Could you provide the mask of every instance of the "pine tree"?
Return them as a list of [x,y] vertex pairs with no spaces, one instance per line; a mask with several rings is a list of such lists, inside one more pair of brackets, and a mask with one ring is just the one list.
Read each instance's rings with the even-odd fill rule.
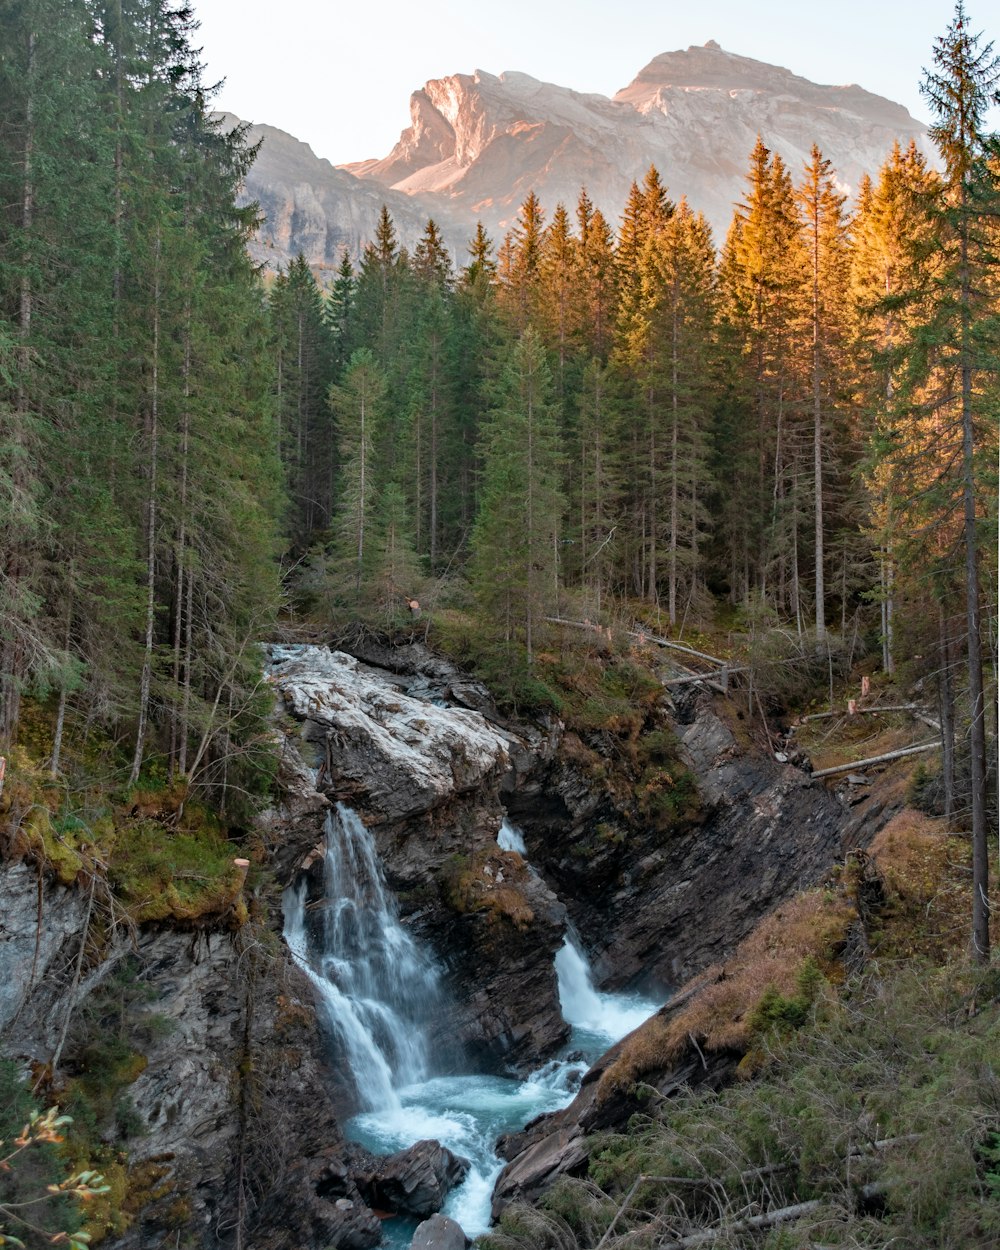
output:
[[361,602],[372,559],[374,518],[380,487],[380,466],[375,457],[387,388],[384,376],[371,350],[363,348],[354,353],[342,382],[330,389],[330,402],[336,421],[340,483],[333,552],[336,569],[334,589],[356,605]]
[[482,432],[483,474],[479,509],[473,535],[473,581],[481,606],[508,642],[522,636],[530,665],[541,618],[556,600],[558,581],[558,545],[564,504],[560,486],[559,443],[552,393],[552,380],[539,334],[530,327],[515,341],[503,359],[494,402]]
[[324,320],[331,338],[333,377],[338,377],[344,368],[353,348],[354,333],[353,316],[356,287],[356,274],[346,246],[342,251],[335,278],[324,306]]
[[571,319],[582,341],[584,358],[595,358],[606,362],[609,354],[617,311],[617,268],[612,231],[600,210],[594,208],[586,192],[582,189],[577,208],[577,259],[578,273],[573,292],[575,304]]
[[900,403],[907,422],[907,443],[893,453],[907,460],[914,454],[913,435],[923,443],[923,454],[935,452],[935,474],[914,502],[922,513],[933,507],[941,525],[952,528],[955,551],[962,563],[967,660],[973,880],[972,949],[977,962],[987,962],[990,948],[990,909],[988,892],[986,731],[981,574],[984,525],[996,518],[996,484],[990,481],[997,454],[996,376],[1000,373],[1000,331],[996,310],[998,260],[993,222],[1000,211],[996,137],[985,131],[987,109],[1000,98],[1000,58],[972,32],[961,0],[947,32],[935,44],[932,70],[928,71],[921,86],[934,114],[931,132],[946,168],[932,211],[936,252],[928,286],[922,293],[918,321],[909,342]]
[[[931,224],[928,210],[936,177],[913,142],[904,152],[897,143],[879,173],[876,184],[863,183],[852,228],[850,361],[854,362],[855,405],[865,416],[864,436],[872,445],[889,435],[892,424],[890,414],[897,387],[899,360],[916,311],[904,294],[923,288],[921,273],[931,253]],[[871,529],[878,543],[879,593],[883,669],[893,673],[894,620],[896,605],[894,587],[900,534],[892,510],[892,491],[888,485],[888,465],[877,458],[871,461],[865,478],[871,501]]]
[[832,459],[833,425],[838,396],[836,379],[842,363],[842,346],[846,335],[848,270],[847,225],[843,212],[845,197],[839,193],[832,165],[814,144],[798,196],[803,225],[807,268],[812,423],[813,465],[815,628],[818,641],[826,635],[826,531],[824,523],[824,495],[830,488],[824,480],[824,459]]
[[452,274],[451,256],[444,242],[437,224],[433,219],[429,219],[424,232],[415,249],[413,259],[413,270],[419,278],[436,283],[445,288],[450,285]]
[[333,349],[320,290],[304,257],[301,253],[277,278],[272,289],[270,304],[276,368],[276,394],[290,507],[288,529],[291,547],[302,550],[309,546],[315,533],[328,526],[332,512],[333,440],[326,395],[334,374]]
[[803,294],[807,267],[792,186],[785,165],[758,139],[751,156],[746,197],[737,208],[719,266],[725,335],[740,354],[741,415],[735,420],[722,471],[735,488],[727,495],[727,524],[734,597],[746,599],[755,588],[791,614],[801,627],[802,600],[799,579],[799,483],[804,471],[801,432],[795,428],[796,410],[801,414],[802,379],[796,369],[804,324]]
[[505,240],[500,258],[499,275],[502,303],[518,332],[522,332],[532,322],[537,310],[540,284],[540,266],[543,242],[545,213],[535,192],[531,191],[521,206],[516,224]]

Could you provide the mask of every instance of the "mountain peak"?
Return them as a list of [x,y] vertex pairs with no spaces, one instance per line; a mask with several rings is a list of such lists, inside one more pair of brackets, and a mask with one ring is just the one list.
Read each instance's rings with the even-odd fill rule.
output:
[[[341,168],[352,174],[358,198],[391,200],[402,238],[410,221],[433,215],[460,256],[478,218],[496,239],[502,239],[528,192],[534,190],[550,215],[558,203],[574,206],[582,186],[611,222],[618,219],[630,187],[653,163],[661,172],[673,199],[685,198],[694,210],[703,212],[720,239],[728,228],[734,203],[743,198],[748,157],[759,135],[797,177],[815,143],[834,166],[844,191],[850,194],[865,173],[876,173],[896,140],[926,142],[926,128],[899,105],[858,87],[817,84],[782,67],[737,55],[711,39],[704,45],[659,53],[613,99],[547,83],[519,71],[461,73],[431,80],[411,95],[411,122],[387,157]],[[305,194],[301,187],[316,185],[317,170],[296,178],[284,167],[271,181],[288,189],[286,198]],[[247,185],[264,175],[270,157],[267,145]],[[356,230],[368,230],[367,208],[356,216]],[[345,206],[337,223],[340,239],[350,214]]]

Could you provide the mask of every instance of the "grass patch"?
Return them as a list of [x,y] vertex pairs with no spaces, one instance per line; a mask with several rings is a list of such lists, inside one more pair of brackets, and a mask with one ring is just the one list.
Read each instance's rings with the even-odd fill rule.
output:
[[[830,998],[808,1026],[773,1040],[770,1064],[764,1076],[715,1092],[684,1092],[634,1117],[627,1130],[595,1141],[587,1179],[564,1178],[543,1199],[537,1220],[522,1207],[512,1207],[481,1243],[485,1250],[591,1250],[599,1244],[611,1250],[679,1241],[705,1232],[705,1244],[789,1250],[811,1246],[963,1250],[1000,1244],[1000,1081],[994,1071],[1000,1021],[998,973],[974,974],[963,964],[934,969],[917,963],[886,979],[871,974],[849,984],[836,1001]],[[782,1226],[750,1234],[741,1221],[798,1204],[811,1204]]]
[[515,853],[500,851],[484,851],[471,856],[453,856],[442,879],[442,893],[449,907],[460,914],[484,913],[492,924],[509,924],[519,930],[527,930],[534,920],[534,913],[523,892],[523,886],[529,878],[529,872],[521,856]]
[[656,1015],[627,1040],[615,1062],[602,1075],[598,1089],[599,1101],[630,1088],[650,1073],[668,1069],[688,1049],[693,1038],[706,1053],[728,1052],[751,1057],[744,1063],[744,1072],[752,1071],[761,1061],[754,1045],[777,1024],[801,1025],[823,979],[842,980],[838,958],[857,912],[844,891],[817,889],[801,894],[768,916],[738,948],[724,966],[714,966],[679,992],[693,991],[691,999],[672,1015]]
[[944,822],[907,807],[890,820],[874,840],[868,851],[881,877],[884,899],[872,924],[871,942],[877,954],[887,959],[923,958],[939,962],[958,956],[968,948],[971,932],[970,872],[971,868],[971,839],[949,836]]
[[246,908],[240,896],[244,877],[233,861],[233,847],[218,833],[210,829],[169,831],[155,821],[139,818],[124,824],[117,832],[109,866],[109,880],[116,893],[137,923],[170,919],[188,921],[227,916],[236,928],[247,920]]

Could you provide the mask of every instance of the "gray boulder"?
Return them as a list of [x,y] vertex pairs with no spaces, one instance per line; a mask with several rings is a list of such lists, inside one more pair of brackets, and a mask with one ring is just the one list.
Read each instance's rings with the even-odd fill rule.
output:
[[408,1149],[387,1157],[379,1165],[374,1179],[375,1189],[379,1203],[388,1209],[419,1216],[429,1216],[440,1209],[451,1189],[464,1178],[470,1167],[468,1160],[458,1157],[434,1140],[418,1142]]
[[462,1228],[454,1221],[440,1214],[434,1214],[427,1220],[418,1225],[409,1250],[465,1250],[469,1243]]

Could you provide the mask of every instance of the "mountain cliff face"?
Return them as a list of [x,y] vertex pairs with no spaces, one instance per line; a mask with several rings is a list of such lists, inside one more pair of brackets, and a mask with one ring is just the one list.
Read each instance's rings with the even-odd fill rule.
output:
[[630,184],[655,163],[675,199],[684,196],[710,220],[720,244],[743,189],[747,160],[758,134],[798,174],[814,142],[833,163],[848,194],[855,192],[862,174],[877,171],[894,141],[926,143],[926,128],[901,106],[856,86],[820,86],[781,68],[726,52],[716,42],[656,56],[614,99],[544,83],[522,73],[489,74],[481,70],[430,81],[411,96],[411,124],[387,157],[335,168],[289,136],[263,126],[250,132],[266,141],[248,181],[248,195],[259,200],[268,220],[261,235],[261,257],[282,261],[301,250],[315,266],[335,265],[342,245],[353,251],[372,234],[380,204],[388,203],[404,245],[412,246],[428,216],[434,216],[462,264],[465,244],[479,219],[499,242],[529,190],[534,189],[550,214],[559,200],[574,206],[581,186],[613,222],[623,207]]
[[[361,180],[316,156],[309,146],[281,130],[265,125],[252,125],[248,131],[249,143],[260,143],[258,158],[248,177],[241,202],[258,202],[264,220],[249,249],[254,260],[272,269],[283,268],[301,252],[320,277],[329,270],[330,279],[345,250],[356,259],[373,233],[382,204],[388,205],[401,243],[412,250],[423,229],[428,215],[423,206],[410,200],[407,196]],[[226,130],[242,123],[233,114],[219,115]]]

